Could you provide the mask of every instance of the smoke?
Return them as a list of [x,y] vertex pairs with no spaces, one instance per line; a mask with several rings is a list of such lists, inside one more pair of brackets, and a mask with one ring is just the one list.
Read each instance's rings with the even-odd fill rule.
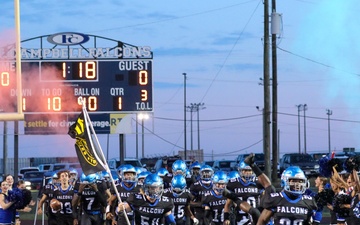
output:
[[[348,110],[342,118],[351,118],[350,115],[355,115],[360,113],[357,108],[360,96],[360,66],[358,58],[358,54],[360,51],[360,45],[358,39],[360,32],[358,10],[356,6],[358,2],[354,0],[334,0],[330,1],[326,0],[321,0],[311,5],[312,9],[311,13],[303,13],[299,31],[294,46],[297,53],[313,60],[329,66],[327,71],[325,67],[308,62],[304,62],[303,68],[307,68],[310,76],[318,76],[317,71],[326,75],[326,82],[324,94],[322,96],[322,103],[327,107],[329,106],[341,108],[342,107]],[[349,131],[355,129],[353,124],[347,123],[346,125]],[[334,116],[339,117],[341,113],[334,110]],[[353,133],[359,133],[358,129]]]

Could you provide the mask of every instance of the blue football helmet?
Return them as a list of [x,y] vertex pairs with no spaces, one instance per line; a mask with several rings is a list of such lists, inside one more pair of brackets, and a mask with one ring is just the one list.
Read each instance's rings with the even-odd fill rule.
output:
[[195,162],[191,164],[190,169],[191,175],[195,176],[199,175],[201,167],[200,163],[197,161],[195,161]]
[[80,177],[80,182],[83,183],[95,183],[100,178],[98,174],[94,173],[87,175],[86,176],[83,172]]
[[214,190],[219,193],[222,193],[224,189],[225,189],[228,182],[228,178],[227,174],[223,171],[218,171],[214,174],[213,179],[213,190]]
[[166,168],[160,168],[157,173],[157,176],[158,174],[161,178],[167,175],[169,172]]
[[187,183],[186,185],[186,180],[184,176],[180,174],[178,174],[174,176],[171,181],[171,189],[175,197],[177,197],[181,195],[185,190]]
[[229,172],[228,176],[229,180],[231,179],[240,178],[240,175],[238,171],[233,171]]
[[243,161],[239,163],[238,167],[238,171],[240,175],[240,177],[246,180],[247,181],[253,181],[255,178],[255,174],[253,172],[251,167]]
[[121,169],[121,174],[122,182],[131,183],[137,182],[137,173],[135,167],[129,164],[125,164],[127,165],[123,165]]
[[214,174],[214,170],[208,165],[203,165],[202,167],[201,165],[200,172],[200,176],[201,180],[207,181],[211,181]]
[[150,174],[145,178],[144,182],[143,187],[144,185],[144,191],[146,195],[153,199],[160,199],[162,195],[164,187],[162,186],[164,186],[162,178],[159,175],[155,174]]
[[303,171],[297,166],[291,166],[284,170],[281,176],[281,185],[285,191],[287,191],[293,194],[299,194],[297,195],[303,194],[308,187],[308,182],[306,177]]
[[70,171],[69,172],[70,176],[73,176],[76,180],[78,177],[78,171],[76,169],[72,168],[68,170]]
[[185,176],[186,174],[187,167],[185,162],[182,160],[176,160],[172,165],[172,174],[174,175],[181,174],[179,175]]
[[110,180],[110,175],[107,171],[103,170],[105,171],[101,171],[101,176],[100,174],[101,179],[106,181]]

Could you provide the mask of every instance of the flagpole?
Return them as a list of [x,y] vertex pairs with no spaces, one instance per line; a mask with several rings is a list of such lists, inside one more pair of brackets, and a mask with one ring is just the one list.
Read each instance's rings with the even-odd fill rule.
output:
[[[119,193],[117,189],[112,175],[109,167],[105,159],[105,157],[101,148],[101,146],[98,139],[95,131],[92,125],[91,120],[88,113],[86,109],[86,105],[84,104],[83,99],[81,99],[82,105],[82,109],[86,126],[89,126],[90,129],[93,134],[98,147],[100,148],[100,151],[101,157],[98,156],[98,152],[94,151],[95,157],[98,159],[100,159],[99,162],[105,169],[108,174],[109,174],[111,182],[116,194],[119,203],[122,203],[122,201]],[[124,215],[128,225],[130,225],[130,222],[127,215],[125,207],[124,206],[123,211]],[[90,146],[94,149],[95,149],[94,146]],[[86,123],[86,121],[89,121],[89,123]],[[90,144],[93,145],[93,143]]]

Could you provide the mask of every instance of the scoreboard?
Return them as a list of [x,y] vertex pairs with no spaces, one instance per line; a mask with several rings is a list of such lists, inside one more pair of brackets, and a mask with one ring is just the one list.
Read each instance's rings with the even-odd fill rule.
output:
[[[152,59],[91,59],[75,60],[71,59],[51,60],[42,60],[22,60],[22,107],[24,114],[70,113],[77,113],[81,111],[81,98],[85,102],[88,112],[93,113],[126,113],[143,111],[148,112],[153,112],[153,94],[152,63]],[[0,61],[0,112],[16,112],[16,69],[15,61]]]

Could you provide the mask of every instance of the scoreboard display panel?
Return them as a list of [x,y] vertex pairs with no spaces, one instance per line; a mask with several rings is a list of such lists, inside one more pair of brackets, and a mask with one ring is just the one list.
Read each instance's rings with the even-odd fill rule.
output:
[[[22,60],[22,107],[24,114],[68,113],[78,113],[81,109],[81,98],[87,107],[89,113],[118,113],[146,111],[149,112],[153,111],[153,100],[152,59],[119,59],[95,60],[91,59],[81,60],[71,60],[64,59],[60,60]],[[5,112],[11,112],[16,111],[16,80],[15,61],[0,61],[0,86],[1,90],[0,111]]]

